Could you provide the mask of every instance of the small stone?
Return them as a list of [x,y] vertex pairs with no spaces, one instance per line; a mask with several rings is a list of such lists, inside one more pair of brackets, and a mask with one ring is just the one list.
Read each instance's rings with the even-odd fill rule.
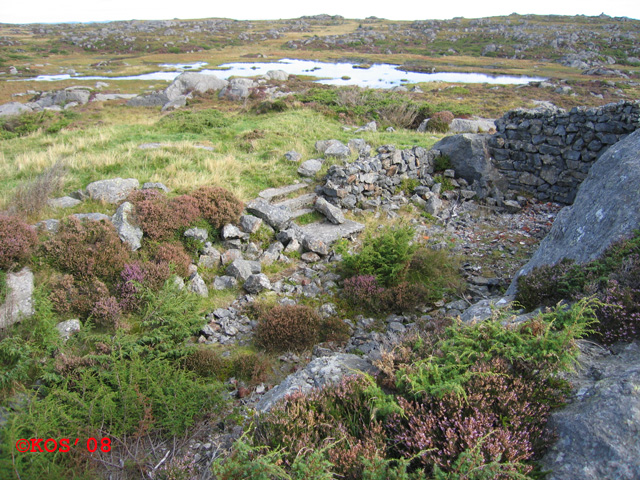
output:
[[130,179],[115,178],[113,179],[102,180],[90,183],[86,189],[90,198],[107,203],[116,204],[126,199],[132,191],[139,187],[139,183],[137,179],[130,178]]
[[240,216],[240,228],[246,233],[251,234],[257,232],[262,224],[262,220],[259,218],[249,214]]
[[216,255],[200,255],[198,263],[198,267],[209,268],[207,269],[215,268],[219,266],[221,262],[221,257],[219,253]]
[[286,152],[284,155],[285,159],[288,161],[297,163],[301,160],[302,156],[301,154],[297,152],[292,150],[293,151]]
[[271,283],[268,278],[265,274],[258,274],[250,275],[246,280],[244,285],[244,289],[251,294],[256,294],[260,292],[271,288]]
[[185,231],[184,234],[185,237],[192,238],[199,241],[204,242],[206,242],[208,238],[208,233],[205,229],[195,227],[197,228],[191,228]]
[[192,276],[188,286],[188,290],[198,295],[203,297],[207,297],[209,292],[205,282],[197,273]]
[[301,259],[305,262],[309,263],[313,263],[317,262],[321,260],[321,258],[317,253],[313,252],[307,252],[301,255]]
[[79,319],[71,319],[66,321],[61,322],[56,325],[56,329],[58,330],[61,337],[65,340],[69,339],[74,333],[79,332],[81,328],[81,324]]
[[242,253],[240,250],[236,249],[229,249],[222,254],[221,259],[222,264],[225,265],[230,263],[237,259],[242,258]]
[[243,235],[239,228],[233,225],[229,224],[228,224],[223,227],[221,235],[223,239],[227,240],[230,239],[242,238],[244,236]]
[[142,189],[153,189],[160,190],[166,193],[170,193],[170,189],[167,186],[162,183],[156,182],[146,182],[142,185]]
[[313,177],[321,170],[323,163],[321,160],[315,159],[311,159],[306,161],[301,164],[297,171],[301,176],[309,177]]
[[133,205],[129,202],[123,202],[118,208],[111,220],[118,233],[120,239],[129,246],[129,247],[133,252],[141,248],[141,243],[143,235],[143,230],[139,227],[132,224],[130,219],[133,215]]
[[314,208],[325,216],[331,223],[336,224],[341,224],[345,222],[345,218],[340,208],[335,206],[331,204],[322,197],[318,197],[314,205]]
[[226,273],[231,276],[238,280],[246,281],[253,273],[250,262],[240,258],[233,261],[227,268]]

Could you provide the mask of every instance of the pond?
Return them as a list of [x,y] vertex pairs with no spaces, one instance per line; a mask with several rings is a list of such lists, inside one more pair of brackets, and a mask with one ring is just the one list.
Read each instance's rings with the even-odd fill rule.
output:
[[261,76],[271,70],[283,70],[290,74],[312,76],[318,78],[317,83],[336,85],[355,85],[374,88],[390,88],[404,84],[440,81],[462,83],[519,84],[545,80],[541,77],[535,77],[500,75],[499,76],[480,73],[467,73],[445,72],[427,73],[409,72],[398,70],[398,65],[384,64],[362,65],[351,63],[330,63],[305,60],[283,59],[276,62],[232,63],[223,64],[215,69],[205,69],[206,62],[175,64],[160,64],[165,70],[140,75],[119,77],[68,75],[43,75],[25,80],[52,81],[72,79],[83,80],[152,80],[171,81],[185,71],[197,71],[201,73],[215,75],[219,78]]

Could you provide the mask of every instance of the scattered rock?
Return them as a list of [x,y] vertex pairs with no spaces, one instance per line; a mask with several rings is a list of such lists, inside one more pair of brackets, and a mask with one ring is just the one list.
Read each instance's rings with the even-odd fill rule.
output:
[[261,199],[256,199],[246,206],[246,210],[250,213],[260,218],[276,230],[282,230],[287,228],[291,224],[292,218],[291,211],[285,207],[277,207],[272,205]]
[[198,241],[205,242],[208,240],[208,231],[202,228],[196,227],[188,229],[184,232],[184,236],[188,238],[192,238]]
[[252,215],[242,215],[240,218],[240,228],[246,233],[251,234],[257,232],[260,227],[262,223],[261,219]]
[[0,106],[0,117],[4,117],[20,115],[20,114],[34,111],[28,106],[22,104],[18,102],[11,102],[1,105]]
[[333,205],[328,202],[322,197],[318,197],[315,202],[314,208],[319,212],[323,214],[329,221],[335,224],[342,224],[345,222],[345,218],[340,208]]
[[213,283],[213,288],[216,290],[222,290],[229,289],[237,287],[238,283],[234,277],[228,276],[215,276]]
[[264,290],[267,290],[271,288],[271,282],[265,274],[259,273],[261,274],[253,274],[249,276],[246,280],[244,284],[244,288],[247,292],[251,294],[255,294],[259,293]]
[[187,287],[189,291],[203,297],[207,297],[209,293],[205,282],[200,275],[196,273],[191,278]]
[[309,177],[313,177],[321,170],[323,163],[321,160],[315,159],[311,159],[306,161],[301,164],[297,171],[301,176]]
[[226,270],[226,274],[238,280],[246,281],[254,272],[252,270],[251,263],[248,261],[240,258],[233,260]]
[[6,286],[7,292],[4,304],[0,305],[0,328],[5,328],[9,326],[33,315],[34,311],[33,299],[34,283],[34,276],[30,269],[26,267],[17,273],[9,272],[6,276]]
[[134,208],[130,202],[123,202],[118,208],[111,220],[117,231],[121,240],[128,245],[133,252],[141,248],[141,242],[143,235],[142,229],[133,225],[130,221]]
[[98,222],[102,221],[106,221],[111,222],[112,217],[105,214],[99,213],[79,213],[71,215],[81,221],[85,221],[85,220]]
[[60,335],[63,340],[68,340],[74,333],[79,332],[81,328],[81,324],[79,319],[71,319],[66,321],[61,322],[56,325],[56,329],[58,330]]
[[112,179],[102,180],[90,183],[86,189],[87,193],[91,199],[112,204],[116,204],[126,199],[131,192],[139,187],[139,183],[137,179],[130,178],[128,179],[116,178]]
[[345,375],[353,375],[359,372],[374,374],[377,369],[364,359],[352,354],[339,354],[331,356],[316,358],[303,369],[289,376],[279,385],[263,395],[255,409],[263,413],[269,411],[275,404],[283,399],[288,395],[297,392],[307,393],[312,389],[339,382]]
[[[170,193],[170,189],[167,186],[162,183],[158,182],[146,182],[142,185],[142,189],[153,189],[160,190],[166,193]],[[142,145],[140,145],[139,148],[142,148]],[[151,144],[147,144],[145,145],[149,145]]]
[[289,151],[284,154],[285,159],[288,161],[295,163],[299,162],[302,158],[301,154],[295,151]]
[[79,200],[68,196],[58,198],[50,199],[47,202],[48,206],[55,208],[72,208],[83,202]]

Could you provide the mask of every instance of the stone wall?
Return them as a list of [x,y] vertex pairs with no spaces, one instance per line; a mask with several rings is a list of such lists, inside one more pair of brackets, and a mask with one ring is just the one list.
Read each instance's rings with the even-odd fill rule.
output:
[[541,200],[548,200],[568,204],[573,202],[577,188],[584,179],[595,160],[609,147],[640,127],[640,101],[613,103],[596,108],[576,107],[568,112],[562,109],[528,110],[516,110],[509,112],[496,122],[497,133],[489,139],[490,152],[499,170],[509,181],[509,189],[528,192]]

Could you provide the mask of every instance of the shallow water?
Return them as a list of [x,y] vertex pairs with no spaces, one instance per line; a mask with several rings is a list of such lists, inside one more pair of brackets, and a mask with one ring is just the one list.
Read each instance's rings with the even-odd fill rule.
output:
[[356,68],[357,64],[347,63],[329,63],[305,60],[283,59],[277,62],[257,63],[229,63],[220,65],[217,69],[204,69],[206,62],[175,64],[160,64],[167,70],[132,76],[117,77],[69,75],[43,75],[25,80],[46,81],[55,81],[71,79],[84,80],[158,80],[170,82],[185,71],[197,71],[201,73],[215,75],[219,78],[261,76],[271,70],[283,70],[292,75],[307,75],[319,78],[318,83],[334,85],[355,85],[376,88],[390,88],[408,83],[430,82],[437,81],[463,83],[516,84],[524,84],[534,81],[543,81],[542,77],[511,76],[505,75],[496,76],[479,73],[464,73],[446,72],[428,73],[406,72],[397,69],[397,65],[385,64],[374,64],[368,69]]

